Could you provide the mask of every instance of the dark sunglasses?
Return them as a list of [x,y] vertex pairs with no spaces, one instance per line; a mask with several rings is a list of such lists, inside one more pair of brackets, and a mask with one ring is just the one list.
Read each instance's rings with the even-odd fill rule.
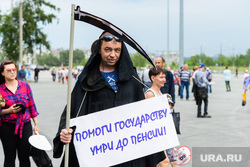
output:
[[110,35],[106,35],[104,36],[99,40],[103,40],[107,42],[112,40],[114,38],[117,42],[121,42],[121,39],[115,36]]

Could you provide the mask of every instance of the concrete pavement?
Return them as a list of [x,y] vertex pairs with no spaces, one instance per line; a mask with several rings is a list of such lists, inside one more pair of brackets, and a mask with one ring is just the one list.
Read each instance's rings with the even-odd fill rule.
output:
[[[249,122],[250,118],[250,96],[248,97],[246,106],[241,106],[243,89],[243,75],[239,74],[239,78],[234,78],[232,74],[231,85],[231,92],[226,92],[225,83],[222,74],[214,74],[214,79],[212,80],[216,83],[212,86],[213,91],[211,95],[209,92],[208,112],[213,118],[197,118],[197,107],[193,98],[190,86],[190,100],[188,101],[184,100],[180,101],[180,97],[176,96],[176,100],[175,111],[181,113],[181,135],[178,135],[180,143],[180,146],[187,146],[191,149],[194,147],[250,147],[250,126]],[[30,83],[37,108],[40,114],[38,118],[40,134],[45,135],[51,143],[57,131],[58,126],[61,113],[65,106],[67,99],[67,84],[62,85],[57,82],[53,83],[51,77],[50,72],[46,71],[41,71],[39,74],[39,79],[38,83],[30,82]],[[52,159],[52,151],[47,151],[52,160],[55,167],[59,166],[61,159]],[[0,164],[3,164],[4,155],[3,154],[2,145],[0,145]],[[192,166],[190,162],[187,166]],[[185,90],[184,92],[184,98],[185,100]],[[202,104],[202,112],[204,106]],[[35,166],[33,162],[31,166]]]

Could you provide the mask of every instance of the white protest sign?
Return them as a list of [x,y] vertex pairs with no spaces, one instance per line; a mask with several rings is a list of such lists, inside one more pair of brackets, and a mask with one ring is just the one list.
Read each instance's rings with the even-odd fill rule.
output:
[[160,96],[148,99],[147,99],[113,108],[90,114],[76,118],[70,120],[70,126],[76,126],[76,130],[74,136],[74,143],[78,159],[80,166],[88,167],[99,166],[111,166],[135,159],[171,148],[179,145],[179,143],[167,100],[166,96]]

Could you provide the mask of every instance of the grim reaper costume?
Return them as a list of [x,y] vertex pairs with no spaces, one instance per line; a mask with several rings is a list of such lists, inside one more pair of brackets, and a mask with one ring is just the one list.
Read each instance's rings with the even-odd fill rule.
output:
[[[139,78],[131,60],[128,52],[123,41],[122,44],[122,49],[121,53],[120,58],[115,67],[118,68],[119,80],[117,83],[118,89],[117,94],[105,79],[101,73],[99,69],[99,65],[101,60],[101,56],[99,53],[98,45],[99,41],[90,57],[90,58],[82,72],[79,76],[74,88],[72,92],[71,107],[71,118],[76,118],[79,110],[79,116],[87,115],[88,114],[103,110],[122,105],[138,101],[144,99],[143,87],[141,83],[133,77]],[[162,152],[144,157],[120,164],[114,167],[154,167],[161,161],[166,158],[163,151]],[[64,144],[60,140],[60,134],[61,130],[65,128],[66,112],[66,106],[61,116],[58,132],[56,136],[53,141],[54,147],[53,153],[54,158],[60,158],[63,152],[63,148]],[[69,148],[69,167],[77,167],[79,166],[72,138]],[[86,96],[81,108],[80,107],[83,99],[86,92],[87,92]],[[63,166],[64,161],[63,159],[61,166]],[[74,134],[71,135],[74,137]]]

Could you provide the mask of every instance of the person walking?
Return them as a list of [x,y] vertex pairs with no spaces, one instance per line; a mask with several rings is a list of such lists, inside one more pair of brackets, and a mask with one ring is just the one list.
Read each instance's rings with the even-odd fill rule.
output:
[[17,78],[22,81],[26,81],[26,75],[25,68],[26,68],[23,64],[21,67],[21,71],[20,69],[17,74]]
[[175,103],[175,87],[173,74],[169,71],[165,69],[164,69],[165,63],[165,59],[162,57],[157,57],[155,60],[155,65],[158,66],[165,70],[166,74],[165,77],[166,75],[166,81],[163,87],[161,87],[161,92],[164,94],[168,93],[169,94],[170,94],[174,103]]
[[[100,36],[89,59],[80,75],[79,75],[72,92],[71,107],[70,114],[72,118],[85,115],[99,111],[145,99],[143,90],[143,86],[137,74],[136,70],[133,66],[133,64],[126,47],[122,40],[108,32],[104,31]],[[65,130],[66,108],[65,108],[62,114],[59,127],[58,132],[53,141],[54,145],[53,155],[55,159],[61,157],[65,143],[69,143],[69,161],[70,167],[78,167],[79,165],[72,138],[73,129]],[[149,167],[156,166],[158,162],[163,161],[164,153],[160,152],[144,157],[126,162],[125,162],[114,167]],[[108,119],[107,117],[102,119]]]
[[239,78],[238,77],[238,68],[236,68],[235,75],[235,77]]
[[51,73],[52,77],[52,81],[55,82],[56,78],[56,72],[55,67],[53,67]]
[[195,82],[195,76],[199,69],[199,67],[198,66],[194,66],[192,74],[192,82],[193,84],[191,93],[192,91],[194,98],[194,99],[197,103],[196,93],[198,92],[196,92],[197,88],[197,86]]
[[[198,108],[197,117],[200,118],[211,118],[210,114],[209,116],[207,111],[208,109],[208,98],[207,91],[206,87],[209,83],[206,77],[205,70],[205,65],[202,63],[201,63],[198,71],[195,75],[195,82],[197,86],[197,100]],[[202,101],[204,101],[204,113],[202,116],[201,112],[201,109]]]
[[58,83],[62,83],[62,72],[61,67],[59,67],[58,74]]
[[29,66],[28,69],[27,73],[28,75],[27,80],[30,81],[31,79],[31,70]]
[[245,92],[248,90],[250,81],[250,77],[249,75],[246,79],[246,81],[244,87]]
[[[151,68],[149,72],[149,76],[151,81],[152,81],[152,87],[147,90],[145,94],[145,97],[146,99],[151,98],[162,95],[161,88],[165,86],[164,85],[166,81],[166,71],[162,68],[160,66],[156,66],[156,68],[154,67]],[[170,148],[164,151],[166,158],[160,162],[159,162],[157,166],[168,167],[170,162],[172,166],[173,167],[177,167],[177,158],[174,154],[174,148]],[[172,98],[170,99],[168,98],[170,105],[169,105],[171,110],[172,109],[174,105],[174,101],[173,103]],[[172,96],[169,94],[167,94],[167,97]]]
[[226,66],[226,68],[223,72],[225,82],[226,86],[226,90],[227,92],[231,91],[230,83],[231,77],[231,72],[228,68],[228,66]]
[[66,72],[64,67],[62,67],[61,74],[61,81],[63,85],[64,83],[64,81],[66,76]]
[[249,74],[248,70],[245,70],[245,73],[243,75],[244,81],[249,75]]
[[38,76],[40,71],[37,65],[36,68],[34,70],[34,78],[35,82],[38,82]]
[[243,86],[245,89],[245,84],[247,79],[249,75],[249,74],[248,70],[245,70],[245,72],[243,76],[243,80],[244,78],[243,82]]
[[[37,112],[31,89],[28,83],[20,80],[16,79],[17,73],[17,67],[15,63],[10,60],[3,61],[0,66],[0,93],[6,102],[4,106],[1,106],[0,111],[1,118],[0,121],[0,138],[2,143],[4,154],[4,160],[3,167],[15,167],[16,152],[18,154],[19,164],[20,167],[30,167],[29,152],[30,145],[28,139],[32,134],[32,127],[30,119],[32,118],[34,123],[34,127],[33,129],[34,133],[39,132],[37,116],[38,116],[38,112]],[[23,107],[19,107],[22,105]]]
[[[68,82],[68,78],[69,74],[68,71],[69,73],[68,66],[65,70],[65,78],[67,84]],[[71,75],[72,75],[72,74],[71,73]]]
[[177,77],[178,75],[178,96],[180,96],[181,89],[180,80],[179,79],[180,73],[183,69],[183,66],[181,66],[177,72],[178,73]]
[[[206,77],[209,83],[210,82],[212,81],[212,77],[213,77],[211,72],[209,68],[207,66],[206,71]],[[213,93],[212,92],[212,85],[210,84],[208,85],[207,86],[207,92]],[[209,90],[210,90],[210,91],[209,92]]]
[[188,69],[188,65],[186,63],[183,67],[183,69],[184,70],[180,71],[179,80],[179,85],[181,85],[180,93],[180,97],[182,101],[183,99],[184,86],[185,88],[186,86],[186,100],[189,100],[189,87],[190,83],[191,73]]
[[72,72],[74,80],[75,79],[76,80],[77,79],[78,71],[76,67],[74,67]]

